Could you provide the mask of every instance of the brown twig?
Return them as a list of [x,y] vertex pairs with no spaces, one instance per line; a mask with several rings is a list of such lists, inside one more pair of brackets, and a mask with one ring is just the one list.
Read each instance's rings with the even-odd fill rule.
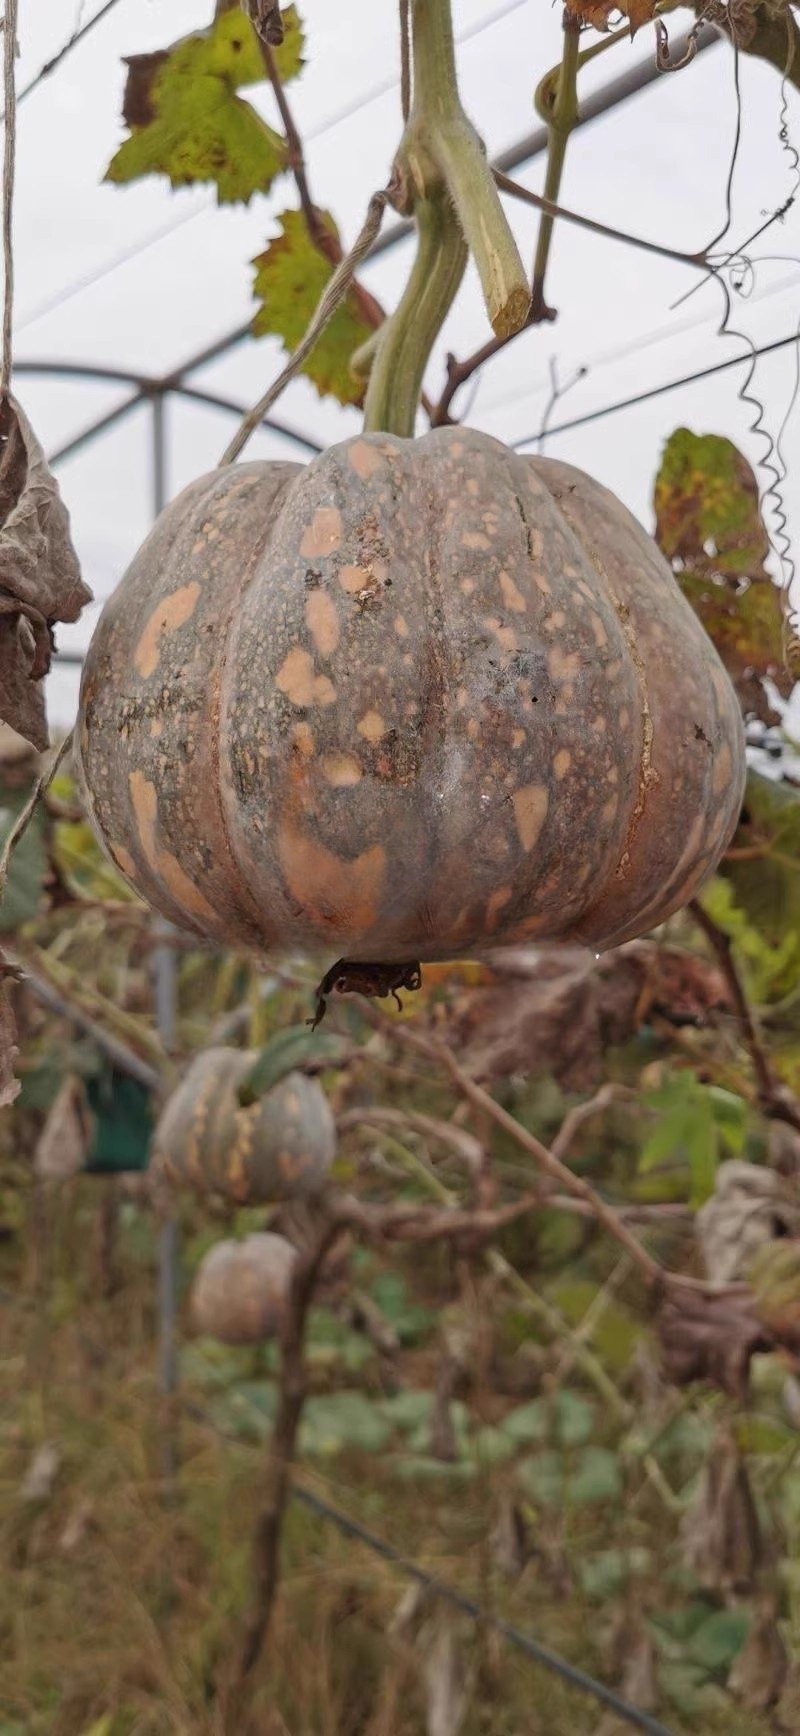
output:
[[[314,201],[309,186],[302,140],[287,98],[274,53],[268,41],[261,40],[261,52],[285,132],[288,149],[288,162],[296,184],[302,213],[310,240],[316,249],[334,268],[341,264],[344,252],[339,238],[326,222],[323,213]],[[373,330],[385,323],[385,311],[373,296],[354,279],[351,290],[364,320]]]
[[255,1571],[255,1592],[252,1610],[245,1632],[237,1671],[232,1690],[231,1728],[240,1728],[241,1709],[248,1684],[268,1637],[278,1583],[280,1546],[286,1507],[291,1490],[291,1471],[307,1388],[305,1341],[307,1319],[323,1264],[342,1228],[336,1220],[325,1221],[311,1245],[297,1258],[281,1338],[281,1370],[278,1409],[267,1458],[265,1499],[257,1528],[254,1549]]
[[473,1174],[482,1167],[485,1155],[481,1143],[472,1134],[447,1122],[415,1111],[394,1109],[390,1107],[366,1105],[345,1110],[337,1117],[337,1128],[341,1132],[360,1125],[406,1129],[420,1134],[426,1138],[437,1140],[448,1146]]
[[300,369],[333,314],[350,289],[356,270],[368,253],[377,236],[388,200],[387,191],[379,191],[371,196],[366,217],[354,244],[334,271],[327,284],[303,337],[270,388],[244,417],[236,433],[220,459],[220,466],[234,462],[270,408]]
[[46,770],[37,779],[26,802],[20,811],[6,838],[0,857],[0,899],[2,898],[9,867],[11,855],[30,825],[40,801],[52,781],[72,742],[71,734],[67,734]]
[[[704,252],[694,254],[672,249],[650,240],[604,224],[574,211],[530,190],[495,168],[493,174],[497,186],[508,195],[533,206],[548,218],[561,218],[608,239],[612,239],[678,262],[707,271],[711,267]],[[452,354],[447,357],[447,379],[443,393],[430,412],[432,426],[442,425],[450,420],[449,410],[456,393],[476,372],[517,337],[545,319],[548,312],[534,299],[526,321],[519,330],[507,336],[493,337],[460,362]]]
[[694,899],[689,905],[692,916],[716,955],[727,984],[747,1049],[753,1064],[759,1103],[766,1116],[786,1122],[800,1132],[800,1102],[773,1072],[736,964],[730,939],[698,900]]

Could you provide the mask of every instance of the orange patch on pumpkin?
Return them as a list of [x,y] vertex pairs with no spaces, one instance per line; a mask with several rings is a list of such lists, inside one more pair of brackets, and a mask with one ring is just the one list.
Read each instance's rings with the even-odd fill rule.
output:
[[379,741],[386,732],[386,725],[381,715],[374,710],[370,710],[362,716],[357,725],[357,730],[367,741],[374,742]]
[[520,613],[526,610],[526,600],[507,572],[501,571],[498,576],[499,583],[504,601],[507,607],[516,612]]
[[323,775],[328,783],[335,787],[349,787],[359,782],[362,775],[362,769],[357,759],[345,753],[332,753],[323,756],[319,763]]
[[305,557],[317,557],[331,554],[340,545],[342,530],[341,514],[336,507],[321,507],[316,510],[310,523],[306,528],[299,546],[299,553]]
[[527,853],[533,848],[538,839],[548,811],[549,799],[547,789],[541,785],[531,784],[518,789],[512,798],[517,830],[523,848]]
[[194,612],[200,592],[200,584],[196,581],[192,581],[158,603],[148,620],[135,647],[133,660],[138,673],[145,679],[149,678],[157,669],[160,658],[162,637],[176,630],[190,619]]
[[374,924],[386,874],[386,852],[378,843],[351,860],[341,859],[306,832],[286,822],[278,829],[278,853],[288,893],[304,913],[323,929],[334,929],[338,935],[355,937],[364,933]]
[[328,677],[316,674],[310,654],[300,646],[294,646],[287,654],[275,678],[276,684],[296,706],[303,708],[314,705],[328,706],[336,700],[336,691]]
[[323,656],[329,656],[338,646],[340,635],[340,625],[335,605],[329,595],[320,588],[311,592],[306,600],[305,611],[306,624],[318,651]]
[[358,439],[348,448],[348,455],[350,463],[358,475],[365,480],[381,467],[383,460],[381,451],[363,439]]
[[491,933],[495,929],[499,912],[509,901],[512,896],[512,889],[508,886],[501,886],[492,893],[487,903],[486,910],[486,927]]
[[172,854],[159,848],[156,837],[157,795],[154,785],[145,778],[142,772],[137,770],[129,775],[130,796],[140,842],[147,862],[156,878],[161,881],[173,897],[180,908],[201,919],[215,919],[215,912]]

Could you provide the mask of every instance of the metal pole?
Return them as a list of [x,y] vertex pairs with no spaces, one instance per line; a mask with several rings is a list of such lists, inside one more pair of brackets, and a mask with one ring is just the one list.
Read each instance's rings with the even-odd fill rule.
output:
[[[648,56],[592,93],[581,102],[576,125],[580,128],[601,118],[667,75],[660,73],[653,56]],[[218,359],[252,337],[252,324],[248,321],[203,348],[162,378],[159,385],[162,390],[180,390],[188,375]],[[153,386],[131,380],[137,390],[124,404],[87,427],[50,458],[51,464],[74,453],[152,394]],[[541,155],[547,147],[547,129],[541,125],[495,158],[492,165],[506,174]],[[377,239],[367,256],[370,260],[393,248],[412,232],[411,221],[402,220],[388,227]],[[697,33],[696,50],[699,55],[725,40],[724,36],[710,25],[704,25]],[[675,60],[679,60],[688,49],[689,37],[683,34],[671,47]]]
[[[179,1256],[177,1222],[171,1214],[162,1219],[159,1243],[159,1386],[163,1401],[163,1470],[166,1485],[174,1478],[177,1467],[175,1420],[172,1402],[178,1386],[178,1365],[176,1331]],[[177,953],[173,945],[161,944],[154,950],[154,985],[157,1028],[167,1051],[174,1049],[176,1035],[177,1005]],[[165,404],[163,394],[157,393],[152,400],[152,493],[154,518],[158,517],[166,502]],[[170,934],[171,924],[156,918],[155,931],[163,936]]]

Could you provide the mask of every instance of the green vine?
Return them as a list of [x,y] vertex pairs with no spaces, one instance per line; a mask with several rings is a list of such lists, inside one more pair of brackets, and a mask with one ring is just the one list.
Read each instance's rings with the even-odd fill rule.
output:
[[432,347],[461,280],[469,251],[475,260],[494,334],[505,338],[525,325],[532,296],[521,258],[501,203],[482,144],[462,106],[457,86],[450,0],[411,0],[413,94],[411,108],[395,164],[394,201],[399,210],[415,214],[418,238],[417,256],[401,303],[388,323],[374,356],[365,411],[365,428],[412,435],[423,374]]
[[463,277],[468,252],[457,218],[447,195],[440,192],[435,197],[420,199],[415,207],[418,242],[414,265],[401,301],[380,336],[371,369],[364,411],[364,426],[367,431],[389,430],[404,437],[412,437],[426,362]]

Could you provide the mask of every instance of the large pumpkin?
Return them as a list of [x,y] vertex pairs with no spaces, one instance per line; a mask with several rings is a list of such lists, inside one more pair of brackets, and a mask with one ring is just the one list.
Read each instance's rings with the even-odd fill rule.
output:
[[485,434],[448,427],[415,441],[370,434],[335,445],[308,466],[259,462],[219,470],[192,484],[165,510],[101,617],[84,669],[77,749],[94,824],[121,871],[153,905],[178,924],[224,941],[382,961],[439,959],[545,936],[605,947],[646,931],[685,901],[715,865],[734,827],[744,784],[743,732],[734,694],[715,652],[651,539],[614,496],[585,474],[559,461],[518,456]]
[[323,1188],[335,1151],[335,1125],[330,1107],[319,1082],[293,1071],[247,1108],[239,1104],[238,1089],[256,1059],[256,1054],[217,1046],[198,1054],[164,1108],[154,1134],[151,1170],[154,1180],[222,1196],[239,1204],[256,1204],[308,1197]]
[[193,1331],[229,1344],[256,1343],[278,1335],[284,1320],[297,1254],[286,1238],[267,1232],[257,1232],[238,1240],[224,1240],[211,1247],[201,1261],[190,1289],[189,1314]]

